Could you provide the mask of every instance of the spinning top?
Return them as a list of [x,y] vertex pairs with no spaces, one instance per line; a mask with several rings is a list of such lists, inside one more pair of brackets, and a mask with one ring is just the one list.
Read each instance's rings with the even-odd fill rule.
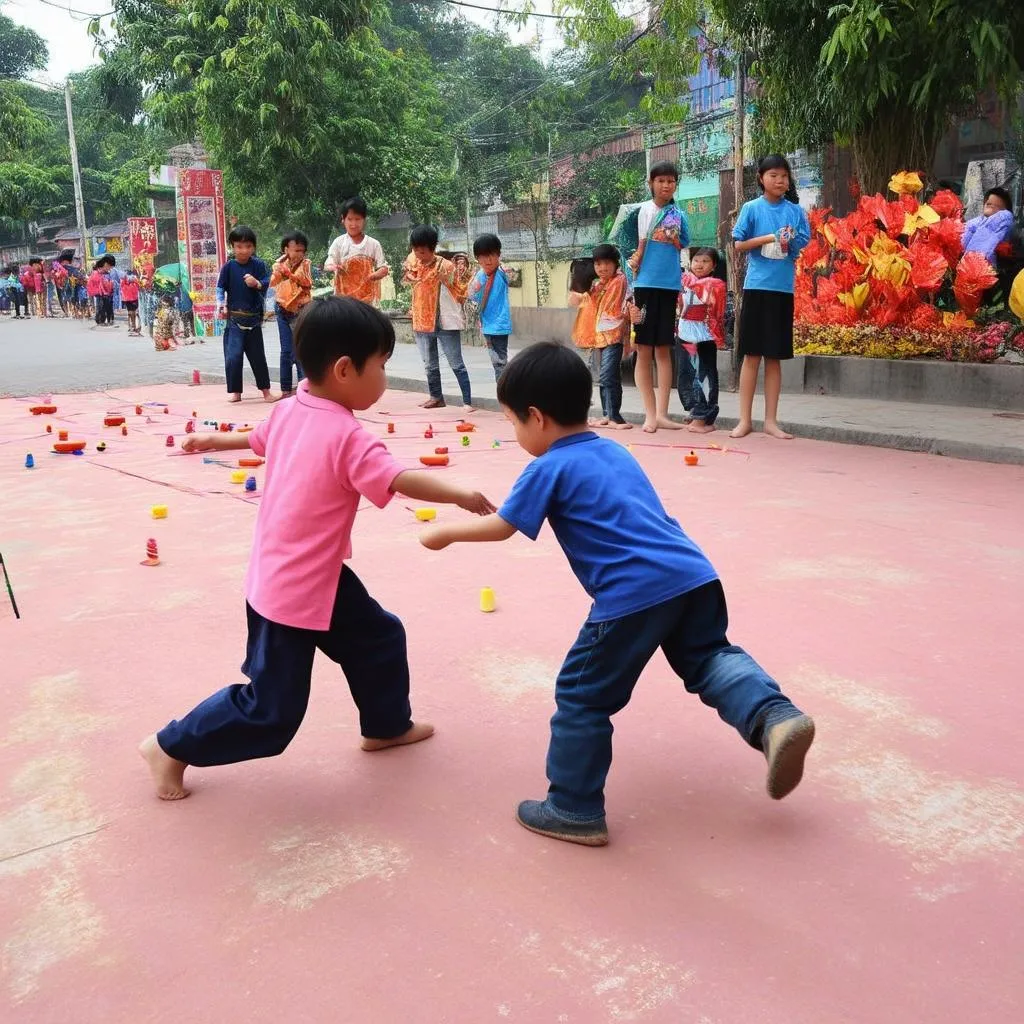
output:
[[175,443],[173,435],[168,435],[165,443],[166,447],[172,447],[173,449]]
[[160,564],[158,553],[157,543],[155,539],[151,538],[147,541],[146,548],[146,558],[140,564],[146,566],[155,566]]
[[471,444],[471,440],[467,433],[462,436],[462,446],[467,447]]
[[255,492],[257,488],[257,482],[255,476],[249,476],[245,482],[245,490],[248,492]]
[[34,468],[35,464],[33,455],[30,453],[26,455],[24,464],[25,468],[30,469]]

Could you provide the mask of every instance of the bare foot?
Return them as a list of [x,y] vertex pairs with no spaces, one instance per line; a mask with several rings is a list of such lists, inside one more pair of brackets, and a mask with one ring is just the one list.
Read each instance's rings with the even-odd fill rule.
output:
[[751,423],[742,421],[728,434],[732,438],[741,438],[746,436],[751,433],[752,429]]
[[187,765],[167,755],[159,745],[155,733],[142,741],[138,748],[140,754],[147,762],[156,787],[157,794],[160,799],[170,801],[182,799],[188,796],[190,791],[183,786],[183,776]]
[[463,412],[467,414],[471,414],[477,411],[476,408],[470,405],[465,405],[461,408],[463,408]]
[[237,403],[241,402],[241,397],[242,397],[240,393],[232,393],[229,399],[229,403]]
[[623,421],[621,422],[613,422],[610,424],[613,429],[620,430],[628,430],[632,429],[632,424],[628,422]]
[[412,744],[429,738],[434,732],[434,727],[427,723],[416,723],[408,730],[399,736],[389,739],[376,739],[364,737],[361,742],[361,748],[365,751],[373,752],[396,746]]
[[645,419],[642,428],[645,433],[650,433],[652,434],[656,432],[658,428],[658,422],[655,420]]
[[704,421],[694,420],[685,428],[690,432],[701,434],[707,434],[715,431],[717,429],[712,425],[707,425]]
[[678,423],[666,416],[665,417],[659,416],[657,419],[657,426],[660,428],[672,430],[679,430],[683,429],[683,424]]
[[775,438],[784,440],[793,439],[793,435],[784,430],[775,423],[770,424],[766,423],[764,427],[764,433]]
[[276,396],[269,389],[261,390],[265,402],[271,403],[275,402],[279,400],[281,396]]
[[283,390],[280,395],[280,399],[288,398],[293,396],[294,392],[293,390]]
[[595,427],[607,426],[609,422],[607,418],[589,418],[588,421],[588,426]]

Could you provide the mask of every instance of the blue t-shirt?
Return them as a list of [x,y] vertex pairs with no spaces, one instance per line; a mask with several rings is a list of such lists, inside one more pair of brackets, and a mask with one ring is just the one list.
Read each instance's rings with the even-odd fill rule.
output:
[[[229,319],[240,320],[245,323],[262,319],[264,308],[264,299],[269,283],[270,272],[263,260],[252,256],[244,265],[231,258],[221,269],[217,284],[217,292],[218,304],[227,304]],[[260,288],[250,288],[244,281],[245,275],[253,275],[260,283]]]
[[[483,335],[499,336],[512,334],[512,324],[508,284],[505,274],[500,267],[496,270],[486,306],[479,311]],[[483,270],[478,270],[470,287],[469,297],[478,304],[482,302],[487,276]]]
[[743,205],[733,231],[733,240],[744,241],[764,235],[775,234],[783,228],[790,228],[792,232],[787,253],[783,253],[778,242],[748,251],[744,290],[759,290],[790,293],[794,291],[795,265],[797,258],[810,239],[809,221],[801,206],[784,199],[774,203],[762,196]]
[[666,512],[651,482],[631,454],[622,445],[588,431],[562,438],[525,468],[497,514],[529,539],[536,539],[546,518],[578,579],[594,602],[589,619],[598,622],[619,618],[655,606],[717,579],[717,574],[705,555]]
[[641,262],[634,283],[636,288],[657,288],[679,292],[681,288],[680,250],[688,245],[689,240],[687,222],[682,210],[673,202],[661,207],[650,201],[641,205],[638,216],[638,226],[640,242],[646,241]]

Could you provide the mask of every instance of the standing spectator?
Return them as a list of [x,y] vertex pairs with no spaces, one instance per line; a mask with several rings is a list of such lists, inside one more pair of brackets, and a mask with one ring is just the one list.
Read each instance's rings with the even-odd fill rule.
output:
[[138,314],[139,296],[139,279],[133,268],[129,268],[123,278],[121,285],[122,302],[127,314],[129,326],[129,334],[135,336],[141,336],[141,331]]
[[276,291],[275,309],[280,341],[280,384],[282,397],[289,397],[292,393],[292,368],[294,364],[297,382],[304,380],[304,371],[295,356],[293,340],[293,323],[300,310],[311,301],[312,277],[310,260],[306,258],[308,239],[302,232],[294,231],[282,239],[282,256],[275,262],[269,283]]
[[155,267],[150,261],[142,265],[139,276],[140,292],[140,317],[142,326],[147,329],[152,338],[156,308],[156,295],[154,289]]
[[508,344],[512,326],[508,279],[501,265],[501,241],[495,234],[483,234],[474,241],[473,252],[480,267],[470,286],[470,298],[477,304],[481,329],[492,365],[496,382],[508,361]]
[[334,273],[335,295],[346,295],[375,305],[380,299],[380,281],[390,273],[380,242],[365,234],[367,207],[365,201],[358,196],[345,200],[342,206],[342,223],[346,232],[331,243],[324,269]]
[[[178,293],[178,311],[181,323],[184,344],[190,345],[195,343],[195,338],[193,304],[187,281],[180,281]],[[179,265],[180,270],[184,270],[184,265]],[[203,343],[201,336],[198,340]]]

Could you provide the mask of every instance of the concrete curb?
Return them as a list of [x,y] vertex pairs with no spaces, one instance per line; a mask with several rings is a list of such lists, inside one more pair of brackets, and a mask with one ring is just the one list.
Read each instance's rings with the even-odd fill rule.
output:
[[[785,425],[797,438],[863,446],[869,446],[998,464],[1024,465],[1024,450],[1011,447],[964,442],[956,439],[917,436],[856,428],[803,423],[786,420]],[[389,376],[388,389],[427,394],[426,381],[415,378]],[[475,407],[489,411],[500,411],[500,405],[494,398],[478,397],[474,399]],[[202,383],[224,383],[225,378],[223,374],[202,373]],[[738,423],[734,417],[720,416],[717,424],[724,430],[730,430]],[[643,415],[624,411],[623,418],[637,426],[643,422]],[[461,407],[461,395],[445,393],[444,400],[456,408]],[[754,420],[755,431],[760,430],[764,423]]]

